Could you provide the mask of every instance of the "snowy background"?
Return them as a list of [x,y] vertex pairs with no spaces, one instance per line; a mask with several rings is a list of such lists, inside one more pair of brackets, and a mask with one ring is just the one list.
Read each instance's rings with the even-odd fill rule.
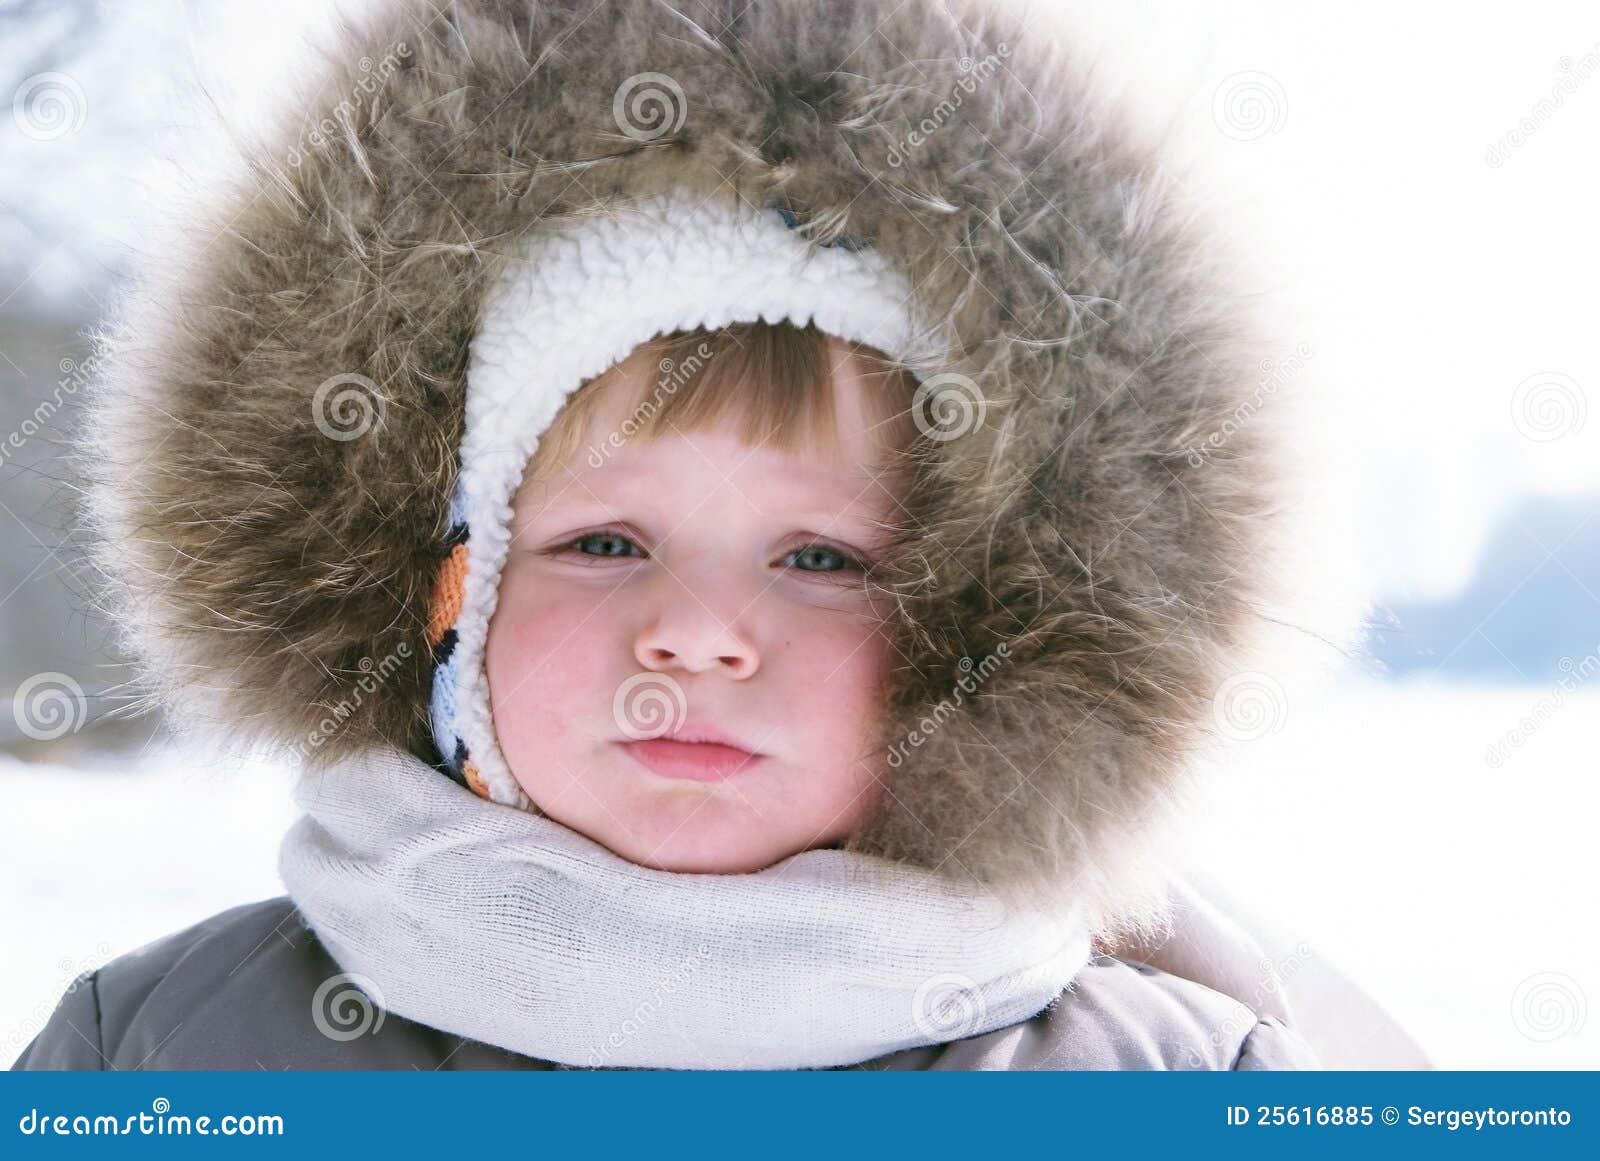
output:
[[[1600,416],[1600,349],[1593,340],[1600,219],[1592,210],[1600,163],[1600,13],[1585,3],[1519,4],[1513,20],[1463,22],[1445,5],[1348,4],[1310,13],[1262,3],[1036,3],[1040,32],[1057,20],[1167,146],[1173,162],[1244,251],[1242,270],[1277,322],[1280,389],[1302,408],[1295,450],[1309,482],[1302,511],[1314,538],[1305,592],[1331,625],[1363,606],[1373,627],[1341,665],[1285,663],[1241,676],[1239,705],[1218,708],[1224,741],[1198,830],[1196,858],[1337,963],[1392,1012],[1442,1067],[1600,1068],[1600,934],[1594,820],[1600,809]],[[14,94],[11,115],[0,109],[0,441],[54,398],[61,407],[0,468],[0,930],[0,1064],[22,1049],[73,975],[227,906],[277,894],[275,844],[292,815],[286,773],[258,763],[229,765],[176,752],[148,723],[107,718],[119,672],[72,572],[60,496],[59,434],[72,422],[72,365],[84,356],[76,330],[94,319],[142,240],[150,212],[216,149],[210,106],[247,128],[329,16],[325,4],[151,0],[137,5],[0,0],[0,95]],[[40,690],[39,677],[67,677],[86,693],[79,727],[46,743],[12,728],[11,691]]]

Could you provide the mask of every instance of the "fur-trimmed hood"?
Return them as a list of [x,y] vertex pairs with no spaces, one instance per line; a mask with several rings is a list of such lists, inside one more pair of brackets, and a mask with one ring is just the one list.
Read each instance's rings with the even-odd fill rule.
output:
[[[898,606],[888,736],[901,742],[882,811],[850,846],[931,867],[960,867],[1001,890],[1069,891],[1104,921],[1126,910],[1157,817],[1179,787],[1257,614],[1276,487],[1265,419],[1238,426],[1261,355],[1221,260],[1133,130],[1096,96],[1054,32],[983,0],[763,0],[396,0],[342,33],[313,90],[288,101],[284,117],[132,285],[103,340],[86,453],[88,510],[116,619],[151,688],[183,725],[294,747],[338,708],[340,727],[318,750],[322,759],[380,739],[428,754],[426,622],[462,432],[466,357],[489,278],[529,231],[680,183],[783,209],[819,244],[872,245],[904,269],[928,316],[947,319],[958,344],[946,370],[977,389],[972,430],[942,442],[908,501],[918,529],[878,578]],[[382,393],[381,419],[363,439],[328,438],[320,390],[338,375],[362,376]],[[645,129],[631,120],[640,83],[666,103]]]

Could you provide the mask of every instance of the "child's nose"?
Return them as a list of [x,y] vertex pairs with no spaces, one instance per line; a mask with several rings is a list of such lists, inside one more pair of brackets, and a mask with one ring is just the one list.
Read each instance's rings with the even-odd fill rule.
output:
[[638,663],[648,670],[661,671],[678,668],[692,673],[720,669],[729,677],[744,679],[754,675],[760,664],[758,651],[749,637],[691,598],[674,604],[637,636],[634,649]]

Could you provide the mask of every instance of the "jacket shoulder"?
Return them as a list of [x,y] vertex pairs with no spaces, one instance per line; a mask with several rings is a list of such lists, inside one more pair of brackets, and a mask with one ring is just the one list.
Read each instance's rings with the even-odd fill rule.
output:
[[[293,942],[301,932],[297,911],[285,896],[232,907],[113,959],[70,984],[45,1025],[12,1067],[16,1069],[107,1069],[140,1066],[140,1047],[148,1029],[160,1025],[172,1006],[174,991],[215,996],[226,989],[233,972],[251,973],[251,962],[264,953],[276,960],[270,945],[275,938]],[[168,1030],[168,1039],[179,1031],[184,1021],[175,1019]],[[144,1051],[159,1046],[159,1038]]]
[[1293,1030],[1273,1017],[1263,1018],[1233,998],[1198,983],[1138,961],[1102,955],[1088,962],[1070,987],[1037,1016],[1012,1027],[946,1045],[924,1066],[941,1069],[1006,1070],[1307,1070],[1321,1068],[1313,1051]]
[[1314,1052],[1295,1032],[1275,1017],[1261,1017],[1239,1000],[1194,981],[1132,959],[1105,957],[1093,961],[1072,987],[1041,1015],[1041,1036],[1051,1054],[1074,1063],[1046,1067],[1191,1070],[1318,1069]]
[[1316,1070],[1322,1067],[1321,1062],[1307,1042],[1276,1017],[1269,1016],[1261,1019],[1246,1037],[1233,1066],[1234,1070]]
[[11,1065],[12,1070],[80,1071],[105,1069],[107,1064],[102,1047],[97,989],[99,971],[89,971],[81,974],[67,986],[44,1026]]
[[20,1069],[273,1069],[537,1067],[536,1063],[405,1020],[384,1010],[327,953],[287,896],[236,906],[114,959],[69,989],[47,1024],[12,1067]]

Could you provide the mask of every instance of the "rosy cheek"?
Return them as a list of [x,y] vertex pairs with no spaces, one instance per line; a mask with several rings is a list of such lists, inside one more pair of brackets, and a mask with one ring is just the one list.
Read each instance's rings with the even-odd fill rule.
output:
[[832,748],[844,748],[867,732],[867,716],[877,712],[879,690],[888,673],[888,645],[881,635],[864,635],[859,626],[830,618],[822,618],[810,631],[793,636],[790,672],[796,674],[793,693],[818,736],[830,739]]
[[500,651],[516,664],[528,670],[543,669],[568,659],[582,643],[587,626],[583,622],[584,610],[568,609],[564,602],[554,602],[527,609],[508,609],[506,617],[497,616],[490,633],[499,636]]
[[530,609],[508,602],[499,608],[491,624],[487,648],[487,669],[499,732],[509,737],[534,733],[549,741],[562,737],[573,720],[591,717],[596,687],[607,664],[605,650],[617,648],[598,640],[610,623],[581,601],[551,601]]

